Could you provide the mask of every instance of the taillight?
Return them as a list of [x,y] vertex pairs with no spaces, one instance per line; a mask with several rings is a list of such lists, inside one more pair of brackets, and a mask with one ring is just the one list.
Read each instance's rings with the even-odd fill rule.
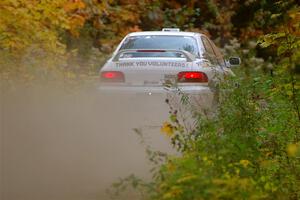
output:
[[178,82],[199,83],[204,83],[208,82],[208,78],[206,74],[202,72],[186,71],[184,72],[182,72],[178,73]]
[[124,82],[125,80],[124,74],[122,72],[116,71],[102,71],[100,77],[102,82]]

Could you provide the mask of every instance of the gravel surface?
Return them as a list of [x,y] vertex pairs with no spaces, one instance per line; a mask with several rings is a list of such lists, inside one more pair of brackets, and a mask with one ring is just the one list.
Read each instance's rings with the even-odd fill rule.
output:
[[[132,129],[137,128],[142,130],[147,144],[151,145],[153,149],[168,152],[173,152],[166,136],[160,133],[160,127],[168,118],[169,107],[165,102],[166,95],[101,95],[96,89],[95,85],[70,88],[63,86],[38,85],[33,87],[19,86],[2,93],[1,100],[1,170],[2,200],[106,200],[108,196],[105,191],[121,177],[125,177],[133,173],[149,181],[150,175],[149,170],[152,166],[146,158],[145,149],[137,135]],[[140,199],[134,192],[128,192],[119,199]]]

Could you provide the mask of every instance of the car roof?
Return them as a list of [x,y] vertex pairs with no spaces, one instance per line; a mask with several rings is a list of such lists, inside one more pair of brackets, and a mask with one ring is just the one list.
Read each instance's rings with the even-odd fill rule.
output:
[[154,35],[159,35],[176,36],[189,36],[204,35],[204,34],[194,32],[190,32],[174,31],[144,31],[140,32],[134,32],[127,35],[130,36],[137,36]]

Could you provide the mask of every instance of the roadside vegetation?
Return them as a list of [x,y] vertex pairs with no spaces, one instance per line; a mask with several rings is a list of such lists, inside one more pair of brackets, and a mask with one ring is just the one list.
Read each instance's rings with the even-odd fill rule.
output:
[[116,185],[117,189],[127,184],[131,184],[140,191],[144,199],[170,199],[174,200],[211,199],[300,199],[300,7],[297,1],[290,0],[262,1],[248,0],[244,1],[222,0],[190,1],[186,4],[178,0],[163,1],[133,0],[106,1],[82,0],[30,0],[2,0],[0,4],[0,71],[1,83],[8,83],[15,79],[30,82],[37,80],[73,80],[89,79],[97,74],[100,67],[122,37],[129,32],[143,30],[159,30],[163,27],[178,27],[184,30],[197,31],[209,35],[224,51],[225,56],[241,56],[243,66],[234,69],[236,76],[227,78],[215,88],[219,91],[219,103],[215,117],[207,117],[194,111],[196,128],[186,133],[177,117],[176,108],[172,108],[170,119],[162,125],[162,133],[167,135],[176,149],[181,152],[181,156],[168,156],[153,152],[147,151],[156,166],[153,172],[153,182],[147,184],[133,175]]
[[156,180],[151,187],[150,192],[151,199],[262,199],[300,199],[300,145],[299,141],[300,135],[300,122],[298,117],[299,89],[293,89],[293,79],[287,71],[280,73],[275,70],[273,75],[260,73],[253,71],[247,74],[237,71],[237,76],[224,81],[220,87],[220,103],[217,115],[211,120],[199,115],[196,121],[197,127],[193,132],[189,133],[182,131],[181,124],[176,122],[176,117],[172,116],[163,132],[169,136],[178,150],[182,152],[182,157],[168,157],[156,175]]

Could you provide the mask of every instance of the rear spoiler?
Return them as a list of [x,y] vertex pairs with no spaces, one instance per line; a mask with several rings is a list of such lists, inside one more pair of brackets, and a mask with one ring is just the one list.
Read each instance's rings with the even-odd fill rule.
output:
[[112,60],[114,62],[119,61],[120,56],[124,53],[129,53],[134,52],[132,53],[145,52],[150,52],[148,53],[155,52],[169,52],[180,53],[185,56],[185,57],[188,63],[189,62],[195,61],[195,59],[196,59],[194,55],[187,51],[183,50],[164,49],[163,49],[123,49],[125,50],[120,50],[114,57]]

